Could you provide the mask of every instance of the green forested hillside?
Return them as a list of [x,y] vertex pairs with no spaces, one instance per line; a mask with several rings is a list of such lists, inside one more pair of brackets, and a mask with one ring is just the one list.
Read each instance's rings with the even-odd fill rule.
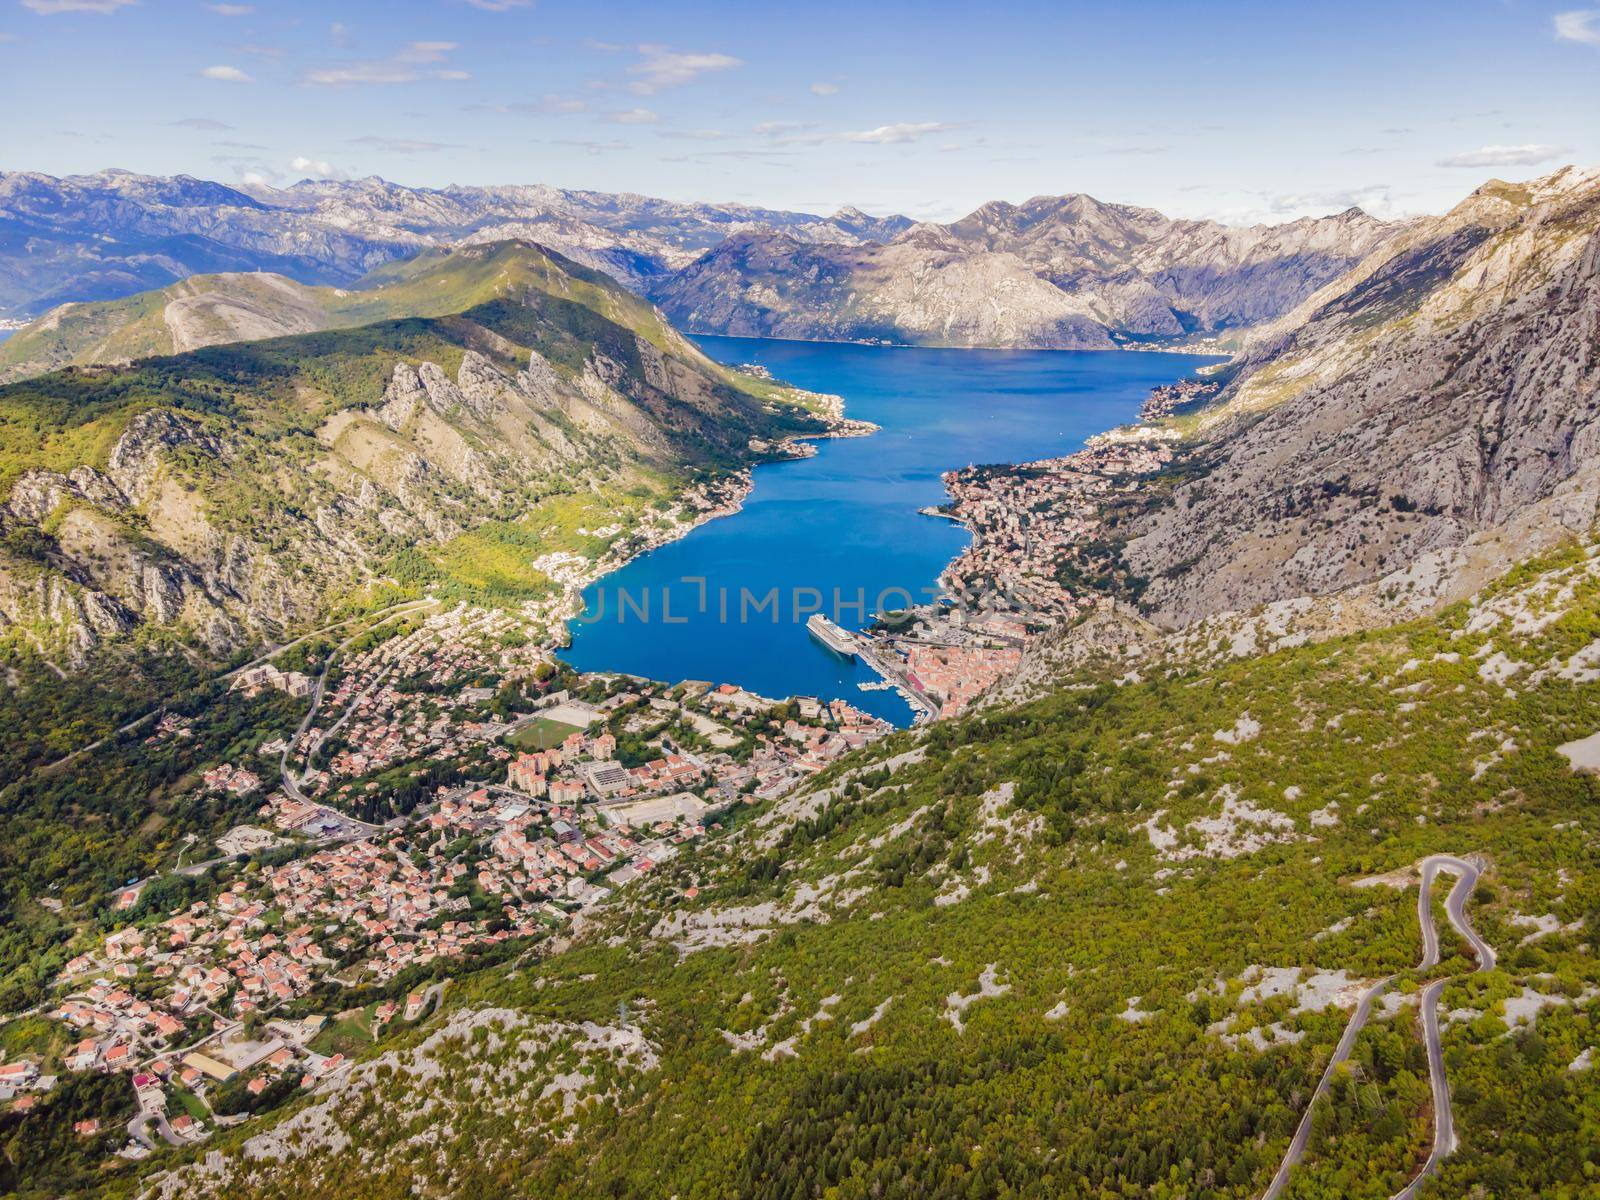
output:
[[[506,243],[397,268],[372,292],[340,297],[352,327],[213,346],[116,367],[71,367],[0,388],[0,485],[7,511],[0,542],[0,647],[80,667],[101,646],[131,633],[177,630],[219,656],[313,620],[354,588],[385,582],[406,588],[456,577],[450,563],[481,560],[481,546],[450,547],[459,537],[514,546],[523,565],[552,550],[596,556],[611,544],[573,544],[582,521],[632,537],[652,511],[667,516],[688,483],[727,475],[752,461],[750,442],[823,428],[811,396],[716,365],[662,323],[657,313],[609,280],[521,243]],[[537,594],[550,584],[525,565],[515,578],[482,585]],[[572,495],[586,497],[592,513],[541,509]],[[483,582],[482,562],[465,574]]]
[[[246,1197],[556,1196],[797,1197],[1250,1197],[1262,1193],[1345,1023],[1358,981],[1398,975],[1317,1112],[1309,1150],[1285,1194],[1298,1198],[1391,1197],[1418,1171],[1433,1135],[1426,1058],[1418,1030],[1418,984],[1443,977],[1444,1054],[1460,1144],[1425,1195],[1591,1196],[1600,1170],[1600,1094],[1589,1066],[1597,1046],[1600,790],[1556,749],[1600,728],[1589,665],[1600,624],[1600,557],[1589,547],[1539,562],[1437,619],[1231,662],[1156,657],[1120,686],[1090,670],[1038,701],[895,737],[820,777],[812,789],[744,814],[728,841],[678,859],[592,917],[566,953],[460,979],[442,1016],[291,1107],[278,1130],[213,1140],[206,1169],[179,1168],[156,1194]],[[1483,973],[1442,919],[1442,965],[1421,972],[1414,864],[1431,852],[1478,857],[1487,867],[1467,912],[1500,959]]]
[[449,317],[501,300],[536,306],[541,298],[583,309],[603,321],[633,331],[664,352],[695,360],[699,367],[733,385],[771,395],[780,390],[712,363],[678,335],[652,306],[606,276],[528,241],[508,241],[434,251],[386,264],[348,288],[307,285],[270,273],[236,273],[194,276],[162,288],[115,300],[61,306],[0,343],[0,384],[73,365],[84,366],[144,359],[220,344],[355,327],[400,319]]

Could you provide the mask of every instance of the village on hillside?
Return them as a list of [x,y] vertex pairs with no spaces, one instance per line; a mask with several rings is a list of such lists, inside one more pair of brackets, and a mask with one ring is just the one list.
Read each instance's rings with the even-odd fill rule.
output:
[[[735,808],[785,792],[843,755],[889,733],[889,725],[842,702],[766,699],[732,685],[689,682],[672,687],[623,676],[574,674],[521,632],[515,616],[461,607],[374,635],[319,671],[253,667],[235,677],[230,699],[273,689],[316,704],[297,731],[266,734],[246,760],[213,764],[197,775],[196,790],[256,805],[252,818],[189,850],[169,874],[131,882],[110,898],[115,928],[78,949],[36,1015],[58,1029],[48,1053],[0,1064],[0,1101],[26,1111],[73,1071],[125,1076],[135,1104],[126,1132],[84,1127],[82,1138],[120,1137],[124,1157],[144,1157],[161,1142],[183,1145],[270,1108],[346,1066],[356,1049],[431,1013],[450,978],[463,965],[536,946],[570,926],[574,917],[721,829]],[[164,719],[146,741],[189,737],[188,721]]]

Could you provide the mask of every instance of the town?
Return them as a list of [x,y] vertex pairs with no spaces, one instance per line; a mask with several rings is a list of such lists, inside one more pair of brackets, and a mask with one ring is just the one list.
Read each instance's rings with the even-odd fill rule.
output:
[[1106,603],[1104,583],[1117,583],[1104,540],[1106,505],[1135,491],[1135,479],[1170,464],[1174,454],[1164,438],[1139,429],[1098,436],[1078,453],[1016,466],[970,467],[942,476],[952,501],[928,515],[954,519],[972,531],[972,542],[940,576],[945,595],[935,602],[880,616],[860,649],[863,659],[930,716],[954,718],[1018,668],[1030,639],[1076,620],[1091,608]]
[[[266,664],[238,673],[228,695],[242,700],[272,688],[309,705],[299,729],[263,736],[251,755],[201,771],[198,790],[256,802],[254,820],[232,826],[206,847],[192,846],[167,875],[131,882],[112,897],[118,926],[102,936],[86,932],[36,1015],[58,1029],[45,1053],[0,1065],[0,1100],[23,1112],[74,1072],[126,1077],[134,1114],[122,1129],[85,1121],[76,1133],[130,1159],[193,1142],[265,1111],[345,1066],[356,1049],[431,1013],[452,975],[477,958],[544,945],[581,914],[701,840],[717,836],[732,809],[784,793],[842,755],[889,733],[890,726],[840,701],[766,699],[731,684],[685,682],[673,687],[620,675],[577,675],[527,634],[527,617],[460,606],[377,625],[346,649],[293,671]],[[147,740],[187,737],[188,721],[163,720]]]

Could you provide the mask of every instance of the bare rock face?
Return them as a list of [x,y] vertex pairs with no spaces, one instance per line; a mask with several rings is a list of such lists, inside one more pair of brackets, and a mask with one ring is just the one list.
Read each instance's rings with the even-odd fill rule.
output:
[[732,237],[651,292],[670,317],[691,331],[828,340],[875,340],[929,345],[1109,349],[1122,337],[1165,338],[1251,326],[1281,315],[1362,258],[1399,228],[1354,210],[1329,218],[1236,230],[1213,222],[1173,220],[1151,210],[1105,204],[1086,196],[1037,197],[1020,206],[994,202],[949,225],[923,223],[908,228],[886,244],[819,245],[769,230]]
[[1567,170],[1531,185],[1488,184],[1447,215],[1416,224],[1257,338],[1204,422],[1196,452],[1209,470],[1176,488],[1171,503],[1143,519],[1125,553],[1134,571],[1151,579],[1144,601],[1161,624],[1184,625],[1214,612],[1376,583],[1423,560],[1452,564],[1431,591],[1436,602],[1451,600],[1510,562],[1594,525],[1600,505],[1600,172]]

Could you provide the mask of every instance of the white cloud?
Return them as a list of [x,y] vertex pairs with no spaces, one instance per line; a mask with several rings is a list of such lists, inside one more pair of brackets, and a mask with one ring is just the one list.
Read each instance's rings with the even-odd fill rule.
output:
[[732,69],[743,65],[741,60],[725,54],[710,52],[678,52],[659,45],[640,45],[637,50],[643,57],[641,61],[628,67],[628,73],[636,78],[628,87],[637,94],[652,94],[664,88],[683,85],[691,82],[704,73]]
[[666,139],[700,141],[707,141],[724,140],[734,135],[725,131],[713,129],[693,129],[691,130],[664,130],[658,131],[657,136]]
[[581,99],[566,97],[548,92],[538,100],[496,104],[475,104],[467,106],[466,111],[486,111],[506,114],[556,115],[560,116],[581,114],[590,111],[589,103]]
[[351,60],[329,66],[308,69],[301,75],[301,83],[310,86],[336,87],[366,85],[390,85],[417,82],[422,80],[457,81],[472,78],[467,71],[440,66],[458,46],[454,41],[413,41],[387,58]]
[[765,121],[756,125],[753,130],[756,134],[767,137],[776,137],[795,133],[814,128],[814,124],[791,121]]
[[215,65],[204,68],[200,73],[202,77],[210,80],[233,83],[250,83],[254,82],[252,77],[243,71],[235,67],[227,65]]
[[[1243,192],[1221,202],[1196,204],[1181,215],[1213,219],[1231,226],[1262,224],[1275,225],[1307,217],[1318,218],[1333,215],[1354,207],[1380,219],[1396,219],[1417,211],[1416,198],[1400,194],[1389,183],[1372,183],[1348,188],[1334,188],[1291,193]],[[1210,192],[1204,185],[1195,185],[1196,192]]]
[[894,144],[916,141],[927,135],[947,131],[956,127],[952,124],[939,122],[899,123],[880,126],[869,130],[840,134],[840,140],[861,143]]
[[466,0],[470,5],[484,11],[500,13],[507,12],[517,8],[533,6],[534,0]]
[[814,94],[820,96],[830,96],[838,93],[840,89],[838,85],[830,82],[815,82],[810,85],[810,91]]
[[122,8],[134,5],[138,0],[21,0],[23,7],[41,15],[56,15],[68,13],[85,13],[108,14]]
[[1476,150],[1447,157],[1438,161],[1437,166],[1451,168],[1479,168],[1501,166],[1532,166],[1552,160],[1567,152],[1563,147],[1539,144],[1518,145],[1487,145]]
[[396,61],[419,63],[430,63],[442,61],[447,54],[459,48],[458,43],[447,41],[412,41],[405,48],[393,56]]
[[218,132],[232,130],[234,126],[214,119],[201,117],[187,117],[170,122],[171,126],[182,127],[201,131]]
[[581,149],[592,155],[615,151],[624,151],[630,149],[629,143],[616,139],[604,142],[595,140],[583,139],[552,139],[549,144],[576,148]]
[[344,178],[344,173],[327,161],[310,159],[304,156],[297,156],[289,162],[291,170],[305,177],[324,179],[337,179]]
[[793,134],[779,139],[781,144],[796,144],[817,145],[829,142],[863,144],[905,144],[915,142],[927,136],[955,130],[957,125],[943,122],[890,123],[866,130],[823,133]]
[[41,15],[56,15],[68,13],[85,13],[108,14],[122,8],[134,5],[138,0],[21,0],[23,7]]
[[1557,14],[1552,18],[1556,39],[1584,44],[1600,46],[1600,9],[1567,11]]
[[204,6],[216,14],[227,17],[238,17],[252,14],[255,10],[253,5],[230,3],[209,3]]
[[629,110],[613,111],[605,113],[603,118],[606,122],[614,124],[631,125],[651,124],[658,123],[660,119],[659,115],[648,109],[639,106]]

